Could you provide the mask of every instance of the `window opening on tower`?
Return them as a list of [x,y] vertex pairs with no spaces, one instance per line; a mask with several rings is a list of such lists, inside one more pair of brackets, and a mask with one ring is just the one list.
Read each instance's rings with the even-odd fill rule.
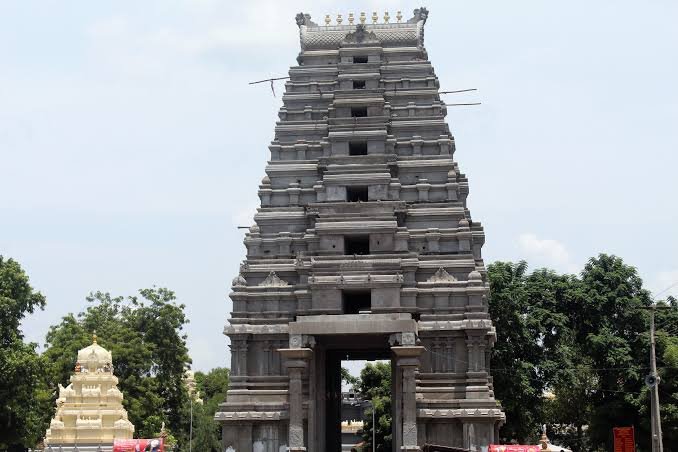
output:
[[353,57],[353,63],[358,64],[363,64],[368,63],[368,56],[366,55],[357,55]]
[[344,251],[346,255],[369,255],[370,251],[369,236],[365,235],[366,236],[348,236],[344,238]]
[[349,155],[352,156],[367,155],[367,141],[353,141],[349,143]]
[[358,314],[362,311],[371,311],[371,291],[367,290],[344,290],[342,292],[343,310],[344,314]]
[[347,198],[347,202],[368,202],[368,186],[346,186]]
[[351,110],[351,117],[367,117],[368,115],[367,111],[367,107],[352,107]]

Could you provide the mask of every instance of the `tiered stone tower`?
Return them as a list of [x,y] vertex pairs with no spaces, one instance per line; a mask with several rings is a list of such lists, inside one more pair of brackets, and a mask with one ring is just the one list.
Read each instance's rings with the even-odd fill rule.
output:
[[454,141],[445,120],[446,108],[438,93],[439,84],[422,42],[428,11],[422,7],[406,22],[399,13],[380,24],[375,12],[370,21],[364,14],[318,25],[306,14],[297,15],[301,46],[297,67],[291,67],[266,171],[259,190],[261,206],[245,239],[248,255],[232,285],[233,312],[225,333],[231,339],[232,371],[230,391],[216,418],[223,426],[224,449],[231,451],[337,451],[340,447],[340,359],[391,359],[393,374],[393,450],[413,451],[428,443],[481,450],[494,440],[504,415],[494,398],[488,355],[496,336],[487,309],[488,284],[481,251],[485,236],[479,223],[472,221],[466,205],[469,184],[453,159]]
[[74,374],[70,378],[70,384],[66,387],[59,385],[59,396],[57,400],[57,410],[46,433],[45,446],[73,446],[82,452],[91,450],[95,451],[112,450],[114,439],[131,439],[135,428],[128,419],[126,410],[122,406],[123,395],[117,387],[118,379],[113,374],[112,357],[110,352],[97,344],[96,334],[94,335],[92,345],[79,350]]

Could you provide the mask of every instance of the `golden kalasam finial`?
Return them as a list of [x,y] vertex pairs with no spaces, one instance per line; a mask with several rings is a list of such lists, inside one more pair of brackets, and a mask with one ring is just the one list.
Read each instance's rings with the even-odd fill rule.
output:
[[354,21],[354,15],[353,13],[349,13],[348,20],[349,24],[352,25],[353,25]]
[[359,19],[361,24],[365,24],[366,20],[366,16],[364,12],[362,12],[360,13],[360,17]]
[[336,21],[338,25],[342,25],[341,24],[343,21],[342,14],[338,14],[337,17]]
[[325,21],[326,26],[330,26],[329,25],[331,21],[331,19],[329,14],[326,14],[325,18],[324,22]]
[[376,12],[373,12],[372,16],[372,20],[373,24],[376,24],[378,20],[378,16]]
[[397,18],[397,22],[401,22],[403,16],[402,15],[401,11],[397,11],[396,18]]
[[390,19],[390,16],[388,11],[387,10],[384,14],[384,23],[388,24]]
[[96,344],[97,342],[97,337],[96,330],[93,330],[92,340],[93,344]]

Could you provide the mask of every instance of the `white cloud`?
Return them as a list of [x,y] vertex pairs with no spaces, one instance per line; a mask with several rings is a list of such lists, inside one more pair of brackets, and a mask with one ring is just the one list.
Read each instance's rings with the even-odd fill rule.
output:
[[522,233],[518,239],[518,244],[521,252],[524,253],[526,258],[532,267],[547,266],[559,271],[574,272],[579,272],[579,267],[571,259],[570,254],[564,244],[556,240],[539,238],[534,233]]

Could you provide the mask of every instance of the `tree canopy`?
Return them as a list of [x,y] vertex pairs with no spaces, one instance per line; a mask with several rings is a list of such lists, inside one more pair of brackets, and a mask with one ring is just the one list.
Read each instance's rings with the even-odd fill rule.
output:
[[194,403],[194,426],[193,449],[208,452],[221,452],[222,448],[221,443],[221,428],[214,420],[214,416],[218,408],[219,404],[225,401],[228,388],[230,372],[228,368],[215,368],[206,373],[202,372],[196,372],[195,377],[198,390],[204,403],[196,408]]
[[99,344],[112,352],[115,375],[119,378],[119,387],[124,395],[123,403],[128,412],[129,418],[136,428],[135,435],[139,437],[153,437],[159,434],[163,421],[180,445],[187,442],[189,425],[188,404],[188,393],[184,381],[185,372],[190,364],[184,327],[188,321],[184,312],[184,305],[176,303],[174,292],[164,288],[140,289],[138,296],[113,296],[108,293],[96,292],[87,297],[90,304],[85,311],[77,315],[69,314],[57,325],[52,326],[47,334],[44,356],[51,365],[49,383],[54,390],[59,383],[66,385],[74,367],[78,350],[91,343],[92,332],[96,330]]
[[378,361],[373,363],[367,363],[361,372],[354,386],[358,391],[362,399],[371,402],[370,406],[365,413],[366,419],[364,420],[363,437],[365,442],[364,450],[372,450],[372,438],[373,434],[372,411],[374,412],[376,427],[375,443],[377,451],[391,451],[392,438],[391,429],[391,366],[389,362]]
[[[536,443],[541,423],[547,423],[551,439],[576,450],[604,451],[612,449],[612,427],[634,425],[639,451],[650,450],[649,391],[643,380],[649,372],[649,315],[646,308],[655,302],[666,309],[656,310],[657,364],[661,380],[659,388],[665,444],[678,444],[678,303],[673,297],[653,301],[635,269],[616,256],[602,254],[590,259],[579,275],[563,275],[547,269],[528,270],[527,263],[496,262],[487,267],[490,286],[489,310],[497,330],[497,342],[492,351],[492,369],[494,393],[506,412],[508,418],[499,435],[502,442]],[[91,343],[93,330],[97,331],[99,343],[111,351],[128,415],[136,427],[136,437],[158,436],[163,421],[181,451],[188,443],[191,404],[193,412],[193,449],[208,451],[220,451],[220,431],[213,418],[219,404],[225,399],[229,380],[229,369],[218,368],[194,374],[203,404],[192,403],[183,378],[190,364],[184,329],[188,321],[173,292],[164,288],[143,289],[133,296],[115,296],[97,291],[86,297],[90,303],[84,312],[68,315],[48,330],[44,353],[38,354],[36,344],[26,343],[19,327],[24,316],[44,307],[45,297],[31,287],[27,275],[16,261],[0,257],[0,450],[18,451],[33,446],[42,438],[53,413],[58,383],[66,385],[73,371],[78,350]],[[364,438],[369,449],[372,439],[372,408],[375,412],[377,451],[391,448],[391,366],[386,361],[367,364],[357,380],[342,368],[342,378],[373,404],[366,416]]]
[[16,260],[0,256],[0,450],[22,450],[26,447],[32,447],[41,436],[40,432],[43,426],[41,413],[45,411],[49,403],[49,395],[40,376],[43,363],[34,343],[25,343],[20,327],[21,321],[26,315],[44,307],[46,298],[31,286],[27,275]]
[[[492,371],[496,396],[506,411],[508,421],[500,431],[502,441],[536,442],[540,423],[547,422],[551,427],[550,436],[578,450],[610,450],[612,446],[612,427],[634,425],[640,450],[649,450],[649,394],[643,379],[649,372],[649,316],[645,308],[653,303],[635,269],[616,256],[602,254],[589,260],[580,275],[560,275],[545,269],[538,269],[528,274],[526,263],[495,262],[488,267],[491,294],[489,302],[490,312],[497,329],[497,342],[492,352]],[[675,366],[671,365],[676,335],[678,307],[673,299],[668,299],[670,309],[659,314],[658,325],[674,325],[672,333],[659,329],[657,359],[663,381],[662,390],[668,392],[661,402],[665,441],[676,441],[676,417],[678,401],[669,391],[675,391]]]

